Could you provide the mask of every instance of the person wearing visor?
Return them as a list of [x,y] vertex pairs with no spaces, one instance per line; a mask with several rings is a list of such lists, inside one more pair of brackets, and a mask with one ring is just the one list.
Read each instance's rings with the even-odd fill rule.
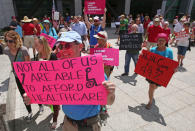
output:
[[51,36],[56,39],[58,38],[57,32],[56,32],[55,28],[53,28],[49,20],[44,20],[43,22],[44,28],[42,29],[42,33],[44,33],[50,36]]
[[[100,105],[62,105],[62,109],[65,115],[63,125],[63,131],[89,131],[100,131],[99,121]],[[81,51],[83,46],[82,42],[81,37],[77,32],[73,31],[68,31],[70,32],[65,32],[61,34],[60,38],[56,41],[58,42],[56,49],[56,52],[58,59],[64,59],[80,57],[81,55]],[[108,93],[107,98],[107,103],[108,105],[112,105],[115,99],[115,86],[112,82],[106,81],[105,80],[102,84],[106,89]],[[24,96],[25,102],[26,104],[30,103],[30,99],[28,96]]]
[[[150,49],[150,51],[154,53],[165,57],[171,59],[173,59],[173,52],[171,48],[167,47],[166,48],[166,44],[168,41],[168,36],[164,33],[159,33],[157,36],[156,40],[157,42],[157,46]],[[149,101],[147,105],[146,104],[146,109],[151,109],[152,105],[153,98],[154,94],[154,91],[161,85],[159,85],[156,83],[150,80],[146,79],[148,81],[149,85],[149,89],[148,93],[149,97]]]
[[[94,48],[112,48],[112,45],[109,43],[107,41],[108,38],[107,33],[106,31],[102,31],[98,32],[95,36],[94,34],[95,39],[96,37],[98,41]],[[108,78],[109,78],[114,68],[114,66],[104,65],[104,71]]]
[[90,42],[90,48],[94,48],[94,47],[97,43],[97,39],[93,36],[95,35],[99,32],[104,30],[106,25],[106,11],[107,11],[105,7],[103,18],[101,22],[100,21],[99,17],[97,16],[94,17],[94,22],[95,23],[91,24],[88,19],[87,14],[85,14],[85,20],[88,30],[90,30],[90,39],[89,44]]

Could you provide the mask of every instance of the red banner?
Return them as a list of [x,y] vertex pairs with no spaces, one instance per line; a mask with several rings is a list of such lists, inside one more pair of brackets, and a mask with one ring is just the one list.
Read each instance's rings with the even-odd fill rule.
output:
[[106,0],[85,0],[85,14],[104,14],[104,12]]
[[159,55],[151,52],[149,51],[143,50],[141,56],[140,54],[139,59],[136,65],[135,71],[136,73],[141,75],[141,76],[145,77],[150,80],[162,86],[167,87],[168,84],[171,78],[174,73],[175,69],[178,67],[179,63],[170,59]]

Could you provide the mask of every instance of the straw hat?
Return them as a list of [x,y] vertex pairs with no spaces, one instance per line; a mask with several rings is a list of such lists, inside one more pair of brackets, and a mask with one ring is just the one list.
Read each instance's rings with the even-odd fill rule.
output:
[[25,23],[31,22],[33,20],[31,19],[30,19],[26,16],[25,15],[23,20],[20,20]]

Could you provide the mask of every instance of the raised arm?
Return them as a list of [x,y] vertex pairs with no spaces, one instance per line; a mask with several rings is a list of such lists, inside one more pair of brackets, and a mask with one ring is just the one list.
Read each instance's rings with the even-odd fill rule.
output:
[[89,22],[87,14],[85,14],[85,8],[83,9],[85,22],[88,29],[92,28],[91,27],[91,23]]
[[104,12],[104,14],[103,19],[101,24],[102,28],[105,28],[106,24],[106,15],[107,9],[105,7]]

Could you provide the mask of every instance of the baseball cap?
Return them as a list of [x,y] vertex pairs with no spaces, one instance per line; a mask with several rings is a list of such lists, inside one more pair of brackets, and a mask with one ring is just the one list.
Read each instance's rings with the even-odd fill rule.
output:
[[95,16],[94,19],[95,20],[99,21],[99,17],[97,16]]
[[153,20],[157,22],[161,20],[159,18],[156,18]]
[[107,39],[107,33],[105,31],[101,31],[99,32],[95,35],[94,36],[95,38],[102,39]]
[[76,41],[81,44],[82,44],[82,40],[81,37],[77,32],[73,31],[69,31],[67,32],[62,32],[60,38],[56,41],[59,42],[72,42]]
[[44,20],[43,23],[50,23],[50,21],[48,20]]

